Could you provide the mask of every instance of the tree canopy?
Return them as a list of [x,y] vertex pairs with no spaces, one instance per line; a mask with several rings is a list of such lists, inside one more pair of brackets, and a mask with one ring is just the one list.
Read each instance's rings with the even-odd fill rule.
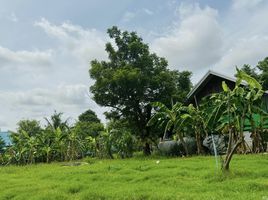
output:
[[92,122],[96,123],[100,123],[100,121],[97,116],[95,112],[90,109],[88,109],[88,110],[78,116],[78,120],[81,122],[89,122],[94,123]]
[[104,130],[104,127],[100,120],[95,113],[95,112],[90,109],[88,109],[88,110],[81,114],[78,118],[79,121],[76,123],[74,129],[75,127],[76,133],[77,131],[79,135],[85,137],[90,136],[95,138],[96,137],[100,134],[100,132]]
[[244,64],[241,69],[249,75],[256,79],[256,80],[260,82],[264,90],[268,90],[268,57],[267,57],[260,61],[259,61],[255,67],[252,67],[252,66],[248,64]]
[[21,134],[24,130],[26,132],[31,136],[33,136],[41,134],[42,130],[41,125],[40,127],[40,122],[36,120],[30,120],[26,119],[28,120],[22,120],[18,122],[18,125],[17,132]]

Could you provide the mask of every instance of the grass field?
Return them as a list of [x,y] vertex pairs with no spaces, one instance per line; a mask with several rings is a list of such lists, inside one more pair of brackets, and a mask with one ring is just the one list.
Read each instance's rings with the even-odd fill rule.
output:
[[231,173],[223,175],[219,170],[215,171],[215,162],[213,157],[168,158],[155,157],[149,158],[139,157],[123,160],[101,160],[87,159],[88,163],[78,166],[68,166],[63,163],[41,164],[26,166],[16,166],[0,167],[0,199],[34,200],[61,200],[68,199],[72,200],[79,199],[85,200],[90,199],[185,199],[241,199],[268,200],[268,155],[248,155],[240,156],[236,155],[232,161],[231,166]]

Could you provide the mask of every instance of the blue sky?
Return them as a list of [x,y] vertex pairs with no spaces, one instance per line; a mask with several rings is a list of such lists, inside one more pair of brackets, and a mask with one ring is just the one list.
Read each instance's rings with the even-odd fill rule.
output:
[[182,1],[170,0],[116,0],[112,1],[96,0],[67,0],[47,1],[33,0],[17,0],[9,1],[0,0],[0,107],[0,129],[15,129],[17,122],[21,119],[37,119],[43,122],[43,117],[51,115],[54,110],[65,112],[65,118],[70,116],[74,121],[78,114],[90,108],[96,111],[99,117],[103,119],[102,113],[107,109],[98,107],[90,98],[91,95],[88,90],[89,85],[93,83],[88,76],[89,62],[93,59],[108,59],[103,47],[108,40],[106,32],[107,28],[115,25],[124,30],[137,31],[149,45],[152,51],[167,58],[170,69],[185,70],[191,70],[194,74],[191,80],[195,83],[210,69],[229,75],[233,74],[236,65],[241,66],[246,63],[254,66],[260,60],[267,56],[268,48],[268,1],[262,0],[205,0],[201,1],[187,0]]

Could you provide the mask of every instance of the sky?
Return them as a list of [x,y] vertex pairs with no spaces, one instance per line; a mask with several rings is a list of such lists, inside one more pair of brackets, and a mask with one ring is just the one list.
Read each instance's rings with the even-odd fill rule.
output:
[[230,76],[234,75],[235,67],[247,64],[254,66],[268,55],[268,0],[202,0],[198,1],[190,0],[145,0],[45,0],[0,0],[0,119],[0,130],[15,130],[19,120],[26,119],[36,119],[44,124],[44,118],[52,115],[54,111],[64,112],[64,118],[69,118],[71,123],[76,121],[77,116],[88,109],[93,109],[104,122],[103,112],[108,110],[97,105],[93,100],[88,87],[94,83],[89,76],[90,61],[94,59],[103,60],[107,59],[107,55],[104,49],[105,43],[109,41],[106,30],[114,25],[118,26],[121,30],[136,31],[150,47],[151,52],[164,57],[168,60],[170,69],[183,70],[189,70],[193,72],[192,80],[195,84],[210,69]]

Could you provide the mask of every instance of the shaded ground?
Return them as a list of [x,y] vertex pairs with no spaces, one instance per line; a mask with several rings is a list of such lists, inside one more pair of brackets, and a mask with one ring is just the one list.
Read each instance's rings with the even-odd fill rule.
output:
[[78,199],[84,200],[89,199],[185,199],[241,199],[268,200],[268,155],[245,155],[241,156],[235,155],[231,165],[231,171],[228,175],[224,175],[219,171],[215,171],[215,161],[213,157],[169,158],[156,157],[147,159],[140,157],[123,160],[101,160],[87,159],[87,163],[77,166],[77,164],[70,165],[61,163],[30,165],[32,166],[16,166],[0,167],[0,199],[18,199],[22,200],[26,199],[30,200],[37,199],[51,200]]

